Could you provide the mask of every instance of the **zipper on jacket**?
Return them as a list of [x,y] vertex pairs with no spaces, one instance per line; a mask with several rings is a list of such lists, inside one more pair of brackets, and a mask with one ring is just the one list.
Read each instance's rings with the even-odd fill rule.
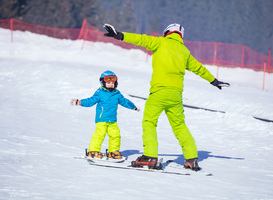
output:
[[100,116],[99,117],[100,119],[103,113],[103,106],[102,109]]

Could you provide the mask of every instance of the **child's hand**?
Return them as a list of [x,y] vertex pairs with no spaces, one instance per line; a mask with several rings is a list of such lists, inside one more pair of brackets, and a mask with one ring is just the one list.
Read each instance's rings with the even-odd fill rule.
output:
[[74,106],[81,105],[81,101],[77,99],[71,99],[71,105]]
[[141,110],[137,108],[137,107],[133,109],[137,111],[139,112]]
[[76,99],[71,99],[71,105],[74,106],[76,101]]

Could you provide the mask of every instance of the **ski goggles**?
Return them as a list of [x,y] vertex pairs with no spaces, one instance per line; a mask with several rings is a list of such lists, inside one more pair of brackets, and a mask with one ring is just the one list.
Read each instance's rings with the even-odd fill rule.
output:
[[115,75],[112,75],[108,76],[104,76],[104,81],[107,83],[112,82],[116,82],[117,78]]

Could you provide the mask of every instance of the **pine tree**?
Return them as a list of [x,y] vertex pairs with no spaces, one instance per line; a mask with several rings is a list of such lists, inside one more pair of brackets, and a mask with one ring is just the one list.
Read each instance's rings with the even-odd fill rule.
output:
[[101,9],[100,1],[98,0],[78,0],[76,1],[70,0],[73,4],[73,8],[71,12],[73,13],[73,15],[77,22],[77,28],[81,27],[82,23],[83,20],[86,19],[88,23],[98,28],[101,28],[103,23],[104,16],[104,12],[102,8]]
[[27,12],[28,12],[27,0],[0,0],[0,19],[6,19],[13,18],[17,19],[22,20],[22,16]]
[[49,0],[45,1],[39,0],[28,0],[28,12],[26,12],[23,16],[22,14],[23,21],[34,24],[52,27],[65,28],[69,28],[75,26],[76,23],[73,17],[70,12],[70,8],[66,0],[54,1],[56,0]]
[[126,0],[126,1],[123,8],[122,17],[122,25],[121,30],[128,32],[136,32],[136,22],[134,12],[132,6],[131,0]]

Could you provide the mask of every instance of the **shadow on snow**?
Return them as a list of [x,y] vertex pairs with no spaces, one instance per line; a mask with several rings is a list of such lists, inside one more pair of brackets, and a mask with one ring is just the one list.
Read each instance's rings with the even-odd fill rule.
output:
[[[244,160],[244,158],[228,157],[229,156],[214,155],[210,154],[213,152],[203,151],[198,151],[198,161],[202,161],[207,159],[208,158],[228,159]],[[160,154],[158,155],[159,157],[164,156],[173,156],[174,158],[172,160],[179,164],[181,164],[183,165],[185,159],[184,158],[183,154]],[[137,150],[126,150],[122,151],[122,153],[124,156],[128,157],[132,155],[138,154],[142,155],[144,153]],[[165,161],[167,161],[166,159]]]

